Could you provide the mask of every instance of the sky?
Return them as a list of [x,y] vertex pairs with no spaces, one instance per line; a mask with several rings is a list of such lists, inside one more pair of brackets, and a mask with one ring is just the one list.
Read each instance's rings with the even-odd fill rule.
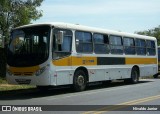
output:
[[43,4],[38,9],[43,11],[43,17],[37,20],[32,22],[33,23],[54,22],[64,22],[68,23],[84,25],[88,26],[101,28],[108,29],[125,32],[133,33],[137,31],[141,31],[151,29],[160,25],[160,0],[44,0]]

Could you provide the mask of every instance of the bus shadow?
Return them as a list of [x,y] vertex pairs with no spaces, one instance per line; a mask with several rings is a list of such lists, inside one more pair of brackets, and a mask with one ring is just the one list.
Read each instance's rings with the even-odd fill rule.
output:
[[[36,88],[28,89],[14,90],[4,91],[0,91],[0,100],[22,100],[27,99],[38,98],[50,96],[55,96],[65,94],[72,93],[76,93],[69,87],[71,86],[61,86],[63,87],[59,87],[53,88],[49,90],[44,92],[42,91],[37,90]],[[91,82],[88,86],[85,92],[88,91],[96,90],[100,89],[116,87],[130,85],[134,85],[132,84],[127,84],[122,81],[117,81],[115,82],[109,83],[105,83],[105,84],[101,82],[92,83]],[[137,84],[147,83],[154,82],[152,81],[148,81],[144,80],[146,81],[141,81]]]

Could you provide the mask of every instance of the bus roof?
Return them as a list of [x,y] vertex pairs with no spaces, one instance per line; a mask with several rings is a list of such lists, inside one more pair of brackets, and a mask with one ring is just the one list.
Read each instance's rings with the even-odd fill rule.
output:
[[116,31],[105,29],[93,27],[86,26],[77,24],[73,24],[61,22],[48,22],[46,23],[30,24],[18,27],[15,29],[21,28],[35,26],[45,25],[54,26],[56,28],[72,29],[75,30],[88,31],[93,32],[106,34],[115,35],[126,37],[141,38],[151,40],[156,40],[156,38],[151,36],[140,35],[131,33],[122,32]]

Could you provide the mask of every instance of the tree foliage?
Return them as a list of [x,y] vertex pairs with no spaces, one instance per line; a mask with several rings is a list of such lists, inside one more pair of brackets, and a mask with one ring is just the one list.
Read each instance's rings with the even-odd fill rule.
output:
[[160,24],[159,26],[152,29],[147,30],[143,31],[135,32],[138,34],[150,36],[156,37],[158,42],[158,45],[160,45]]
[[12,28],[26,24],[29,24],[32,20],[36,20],[40,18],[42,15],[42,11],[37,9],[37,7],[39,7],[43,1],[44,0],[0,0],[0,33],[6,40],[9,36],[9,33]]

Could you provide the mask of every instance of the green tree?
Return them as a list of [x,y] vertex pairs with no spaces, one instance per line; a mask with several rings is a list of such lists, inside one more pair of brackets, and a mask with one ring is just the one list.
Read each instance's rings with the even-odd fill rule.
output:
[[159,46],[160,44],[160,24],[159,26],[152,29],[147,30],[143,31],[135,32],[135,33],[143,35],[152,36],[157,38],[158,44]]
[[0,0],[0,33],[3,39],[4,38],[6,41],[9,37],[9,33],[12,28],[26,24],[29,24],[32,20],[36,20],[40,18],[42,15],[42,11],[37,9],[41,4],[44,1],[42,0]]

